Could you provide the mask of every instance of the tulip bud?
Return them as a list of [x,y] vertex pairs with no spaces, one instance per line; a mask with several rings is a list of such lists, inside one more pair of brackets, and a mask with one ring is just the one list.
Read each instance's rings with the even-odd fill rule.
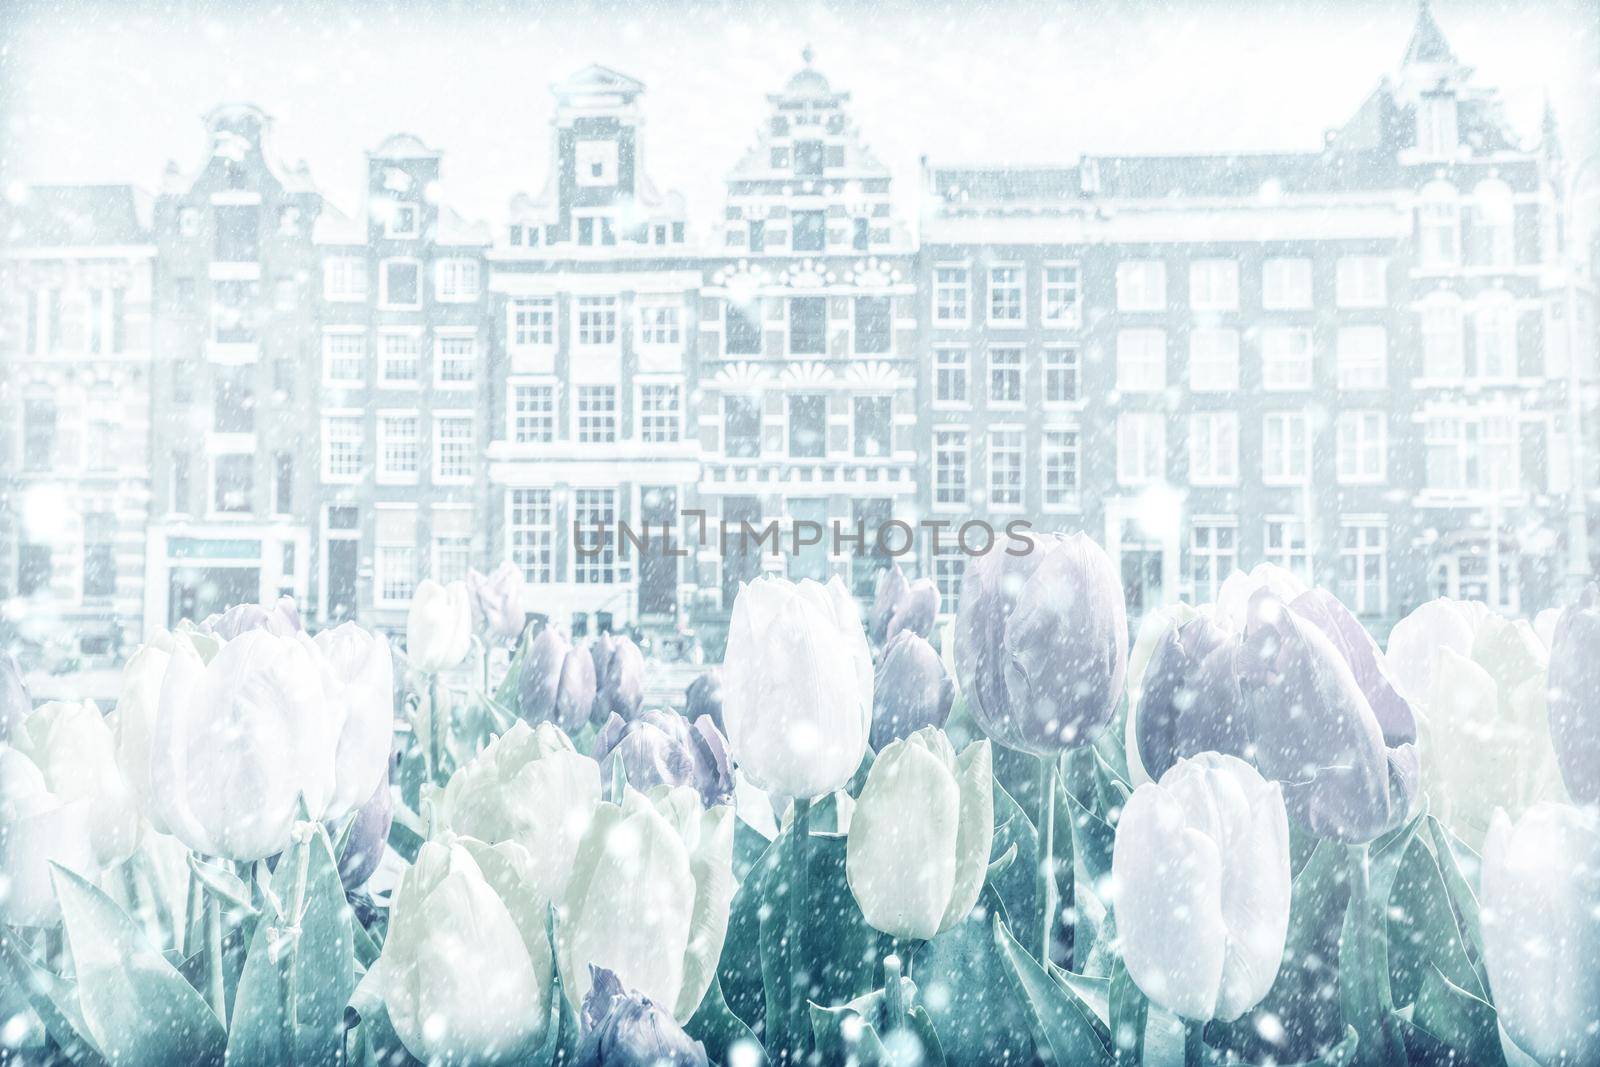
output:
[[530,723],[552,722],[565,731],[575,732],[589,722],[595,702],[597,685],[595,666],[590,650],[582,645],[574,647],[563,630],[552,625],[540,632],[528,647],[521,673],[518,691],[519,713],[522,719]]
[[1463,657],[1470,657],[1477,629],[1487,609],[1479,603],[1439,598],[1423,604],[1397,623],[1390,632],[1385,653],[1385,663],[1389,674],[1403,693],[1414,702],[1427,703],[1433,694],[1440,652],[1446,648]]
[[582,1023],[585,1035],[576,1060],[577,1067],[708,1067],[709,1062],[703,1044],[690,1038],[671,1015],[648,997],[626,991],[615,973],[605,968],[591,967],[591,987],[583,1002]]
[[690,1019],[716,974],[735,886],[732,873],[733,809],[722,804],[705,810],[692,789],[659,787],[648,796],[628,788],[621,805],[602,803],[580,844],[565,898],[564,921],[558,942],[562,981],[576,1007],[581,1004],[591,985],[591,965],[613,970],[625,986],[670,1009],[678,1021]]
[[725,732],[723,713],[723,684],[721,668],[714,667],[697,676],[685,691],[685,717],[693,722],[703,716],[708,716],[720,731]]
[[1600,804],[1600,585],[1589,584],[1577,604],[1565,608],[1556,625],[1550,651],[1548,674],[1548,709],[1550,729],[1563,780],[1574,801],[1581,804]]
[[1279,788],[1238,757],[1209,753],[1178,761],[1159,781],[1139,785],[1124,808],[1116,829],[1112,869],[1117,930],[1129,976],[1150,1000],[1190,1021],[1234,1020],[1258,1004],[1274,984],[1286,943],[1291,897],[1289,832],[1285,804]]
[[1142,617],[1128,657],[1127,677],[1130,705],[1137,704],[1156,648],[1165,638],[1168,630],[1180,628],[1189,621],[1200,616],[1201,612],[1187,602],[1177,601],[1151,609]]
[[468,836],[492,844],[513,841],[540,860],[537,888],[544,902],[558,901],[567,887],[577,846],[591,820],[600,796],[600,772],[594,760],[578,753],[564,733],[546,722],[533,729],[520,721],[452,775],[448,783],[433,799],[437,830]]
[[1316,625],[1334,646],[1349,669],[1383,732],[1386,744],[1392,746],[1414,742],[1416,738],[1416,722],[1414,712],[1408,701],[1399,693],[1386,674],[1378,647],[1368,632],[1340,601],[1326,590],[1314,589],[1303,594],[1290,605],[1298,616]]
[[23,719],[31,712],[32,703],[22,676],[20,665],[11,653],[0,650],[0,743],[4,743],[13,735]]
[[427,578],[419,584],[413,596],[407,618],[406,650],[409,661],[417,670],[430,674],[453,668],[463,661],[471,647],[471,609],[465,583],[453,582],[446,586]]
[[1080,532],[1069,537],[1057,534],[1033,537],[1031,551],[1019,557],[1000,551],[976,557],[966,567],[956,624],[955,653],[962,690],[975,720],[988,736],[1013,749],[1046,756],[1086,742],[1109,722],[1123,694],[1128,650],[1128,633],[1121,581],[1104,550]]
[[899,632],[908,631],[926,639],[931,635],[939,610],[940,596],[936,583],[927,577],[909,583],[897,563],[880,573],[869,626],[872,642],[876,645],[887,645]]
[[389,778],[386,773],[369,799],[356,811],[339,860],[339,871],[342,884],[347,891],[359,889],[372,876],[383,856],[393,821],[393,799]]
[[1222,582],[1212,613],[1213,620],[1225,630],[1241,634],[1247,625],[1251,601],[1259,591],[1266,590],[1286,604],[1292,603],[1309,590],[1306,584],[1295,574],[1277,565],[1263,562],[1252,568],[1248,573],[1235,570]]
[[522,602],[525,580],[521,568],[507,559],[488,576],[469,568],[466,585],[469,591],[475,617],[482,622],[489,635],[501,641],[513,641],[520,636],[526,621],[526,615]]
[[882,751],[891,741],[906,737],[925,726],[943,727],[949,716],[954,698],[954,685],[938,655],[924,638],[909,630],[900,630],[889,642],[875,676],[874,711],[870,742],[874,751]]
[[910,586],[898,563],[893,563],[888,567],[880,571],[877,580],[874,601],[868,621],[869,635],[873,644],[881,644],[886,640],[889,625],[901,600]]
[[366,802],[381,781],[387,781],[394,732],[394,684],[392,652],[386,637],[366,631],[351,621],[319,633],[314,640],[325,667],[324,686],[330,705],[342,709],[345,724],[336,753],[336,789],[329,803],[332,810],[344,812]]
[[426,842],[393,895],[388,935],[379,958],[367,974],[357,995],[381,998],[397,1036],[412,1055],[423,1062],[471,1062],[514,1059],[538,1046],[546,1028],[550,1003],[551,953],[540,910],[517,904],[519,869],[533,865],[517,845],[485,846],[464,841]]
[[629,722],[614,712],[596,738],[593,757],[600,763],[602,781],[611,781],[613,761],[620,759],[629,785],[645,793],[659,785],[692,787],[707,806],[730,801],[734,792],[734,778],[726,750],[726,741],[707,715],[690,724],[684,717],[672,711],[652,710]]
[[1211,751],[1245,757],[1249,750],[1248,723],[1236,672],[1237,636],[1222,629],[1208,617],[1197,616],[1179,626],[1168,624],[1157,639],[1144,674],[1138,699],[1130,702],[1130,735],[1136,741],[1129,754],[1130,762],[1137,760],[1147,780],[1159,780],[1178,760]]
[[144,827],[116,761],[115,744],[110,727],[92,702],[76,703],[50,702],[30,714],[11,741],[41,771],[46,787],[66,805],[81,799],[87,803],[85,814],[95,861],[100,867],[110,867],[122,862],[136,850]]
[[809,579],[796,583],[777,577],[761,577],[741,588],[733,609],[724,664],[724,714],[734,760],[755,785],[781,796],[811,798],[837,790],[852,777],[864,756],[871,719],[873,676],[871,656],[857,608],[837,575],[824,585]]
[[602,721],[614,712],[625,720],[637,717],[643,702],[645,663],[642,653],[631,639],[622,635],[603,634],[596,640],[593,651],[596,694],[592,717]]
[[1600,823],[1593,810],[1546,803],[1535,806],[1514,823],[1502,812],[1496,814],[1486,842],[1482,866],[1482,926],[1484,959],[1499,1020],[1512,1040],[1541,1064],[1579,1065],[1600,1062],[1600,973],[1594,962],[1600,955]]
[[867,923],[893,937],[929,939],[961,921],[976,903],[986,872],[993,835],[993,792],[991,750],[987,740],[970,744],[958,759],[942,730],[929,726],[890,744],[875,759],[850,819],[846,860],[847,881]]
[[92,801],[86,797],[68,802],[50,790],[43,772],[28,756],[11,745],[0,743],[0,926],[49,927],[59,923],[61,916],[51,877],[51,864],[59,864],[92,880],[98,872],[90,830]]
[[239,604],[221,613],[210,615],[198,625],[198,630],[221,641],[230,641],[251,630],[263,629],[279,637],[287,637],[305,630],[292,597],[283,596],[272,605]]

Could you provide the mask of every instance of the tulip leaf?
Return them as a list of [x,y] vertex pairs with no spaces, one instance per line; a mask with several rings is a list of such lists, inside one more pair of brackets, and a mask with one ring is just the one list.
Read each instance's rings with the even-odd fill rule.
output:
[[1413,839],[1391,888],[1388,911],[1389,971],[1395,1006],[1402,1007],[1415,1001],[1429,969],[1436,968],[1454,984],[1481,998],[1487,996],[1487,988],[1469,957],[1443,875],[1432,851],[1421,837]]
[[686,1033],[703,1044],[710,1059],[716,1063],[729,1063],[733,1058],[729,1051],[737,1048],[754,1053],[744,1059],[753,1067],[767,1064],[765,1053],[751,1028],[733,1013],[723,997],[720,980],[714,978],[696,1011],[684,1026]]
[[777,863],[787,831],[782,831],[773,842],[769,842],[741,881],[732,901],[716,983],[729,1010],[749,1027],[758,1028],[763,1025],[764,993],[760,966],[760,918],[763,911],[771,907],[765,889],[769,873]]
[[1369,848],[1370,891],[1374,899],[1382,901],[1389,899],[1394,882],[1404,862],[1412,842],[1423,825],[1426,817],[1425,813],[1419,813],[1398,828],[1372,842]]
[[[1358,1036],[1354,1027],[1346,1027],[1343,1037],[1325,1052],[1315,1058],[1291,1064],[1282,1064],[1281,1067],[1345,1067],[1355,1059],[1358,1043]],[[1253,1067],[1243,1061],[1230,1059],[1225,1062],[1224,1067]],[[1154,1067],[1155,1061],[1149,1061],[1148,1067]]]
[[1093,1010],[1066,985],[1055,980],[1016,941],[997,916],[993,921],[993,935],[1006,966],[1004,971],[1015,994],[1026,1007],[1029,1024],[1042,1059],[1062,1065],[1093,1065],[1111,1067],[1115,1061],[1110,1031]]
[[78,993],[74,983],[34,963],[24,955],[11,932],[0,928],[0,958],[15,984],[44,1025],[46,1033],[77,1067],[106,1067],[106,1061],[95,1045],[80,1011]]
[[254,915],[257,910],[251,898],[249,888],[238,875],[224,867],[202,861],[191,852],[188,857],[188,864],[191,871],[212,893],[246,914]]
[[823,1008],[814,1004],[810,1008],[810,1018],[815,1045],[815,1053],[822,1063],[837,1064],[853,1063],[859,1067],[882,1067],[892,1062],[873,1022],[854,1007]]
[[961,921],[920,946],[910,967],[921,992],[921,998],[947,1062],[954,1064],[978,1064],[1012,1067],[1037,1062],[1026,1010],[1010,988],[1006,965],[995,940],[990,922],[1004,911],[993,886],[984,888],[979,904]]
[[1144,1060],[1144,1040],[1149,1005],[1148,1000],[1133,981],[1122,961],[1118,960],[1113,969],[1109,985],[1109,1028],[1112,1038],[1116,1061],[1119,1066],[1142,1064]]
[[[1450,1049],[1455,1054],[1449,1059],[1484,1067],[1505,1067],[1505,1058],[1501,1043],[1497,1013],[1492,1004],[1454,984],[1438,968],[1429,968],[1424,974],[1410,1020],[1415,1028]],[[1435,1061],[1418,1057],[1423,1063]]]
[[[1042,902],[1039,896],[1039,847],[1037,833],[1031,820],[997,779],[993,782],[994,830],[988,883],[998,898],[1008,923],[1019,929],[1036,929],[1042,921]],[[997,861],[1011,854],[1016,862],[1001,864]]]
[[1449,899],[1479,979],[1478,989],[1485,990],[1489,988],[1488,976],[1482,961],[1482,936],[1479,901],[1472,884],[1462,870],[1461,857],[1463,852],[1470,858],[1475,868],[1481,862],[1469,848],[1458,840],[1436,819],[1429,816],[1429,826],[1435,846],[1434,851]]
[[136,923],[103,892],[72,871],[56,865],[53,877],[78,981],[78,997],[86,1030],[107,1060],[117,1063],[144,1064],[179,1062],[195,1065],[217,1065],[223,1060],[227,1036],[222,1024],[202,997],[143,936]]

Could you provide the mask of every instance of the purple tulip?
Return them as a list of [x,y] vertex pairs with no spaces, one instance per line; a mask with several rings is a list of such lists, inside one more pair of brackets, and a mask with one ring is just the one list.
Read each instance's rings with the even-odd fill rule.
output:
[[20,664],[9,651],[0,651],[0,744],[11,738],[32,711],[32,702],[24,682]]
[[248,630],[264,629],[276,636],[286,637],[305,630],[292,597],[282,596],[273,605],[239,604],[221,613],[210,615],[198,625],[198,630],[229,642]]
[[625,991],[619,979],[611,970],[591,965],[592,986],[583,1001],[581,1022],[584,1035],[578,1051],[575,1067],[708,1067],[709,1061],[702,1043],[691,1039],[673,1018],[671,1012],[639,993]]
[[490,637],[509,642],[519,637],[525,625],[526,615],[522,605],[524,578],[522,569],[508,559],[487,576],[469,568],[466,581],[475,617],[481,622]]
[[1405,820],[1417,787],[1419,772],[1416,745],[1408,740],[1387,746],[1382,725],[1345,655],[1320,627],[1264,589],[1252,597],[1245,636],[1238,654],[1239,685],[1244,698],[1257,765],[1264,775],[1280,782],[1291,814],[1316,835],[1353,843],[1368,842]]
[[873,605],[869,619],[869,636],[874,645],[881,644],[886,640],[888,628],[897,606],[909,587],[908,581],[897,562],[880,572],[877,581]]
[[628,720],[637,717],[643,704],[645,667],[644,657],[635,643],[628,636],[603,633],[595,640],[592,651],[596,684],[596,699],[592,714],[598,722],[615,713]]
[[1387,674],[1382,653],[1368,632],[1338,598],[1323,589],[1312,589],[1295,598],[1290,607],[1298,615],[1316,625],[1341,654],[1366,698],[1383,732],[1386,745],[1391,747],[1416,741],[1417,728],[1414,710]]
[[1139,759],[1151,780],[1157,780],[1179,760],[1210,751],[1247,759],[1250,744],[1247,716],[1236,673],[1238,637],[1204,615],[1178,625],[1169,625],[1159,638],[1146,668],[1142,693],[1132,716]]
[[908,630],[900,630],[890,641],[875,674],[873,719],[869,742],[874,751],[880,751],[892,741],[905,737],[927,725],[942,729],[949,716],[954,699],[954,686],[940,657],[924,638]]
[[1600,803],[1600,586],[1592,583],[1586,587],[1577,603],[1564,609],[1555,625],[1550,649],[1547,700],[1550,728],[1561,776],[1573,801],[1584,805]]
[[595,665],[589,649],[581,645],[574,646],[560,627],[550,626],[541,632],[528,647],[518,686],[518,708],[521,718],[533,725],[548,720],[570,734],[587,723],[595,702],[596,688]]
[[339,859],[339,870],[341,881],[347,892],[357,890],[366,883],[376,869],[383,855],[393,820],[393,800],[389,777],[387,772],[371,797],[357,810],[342,852]]
[[938,614],[940,598],[937,586],[932,579],[925,578],[909,583],[896,563],[880,574],[871,615],[869,636],[875,645],[886,646],[899,632],[908,630],[926,639],[931,633]]
[[719,731],[725,732],[723,717],[722,673],[719,666],[701,674],[687,687],[685,695],[685,716],[692,721],[708,715]]
[[601,764],[602,781],[610,781],[613,760],[621,759],[629,786],[644,793],[658,785],[694,787],[707,807],[729,801],[734,791],[734,780],[725,738],[708,716],[701,716],[692,723],[676,712],[653,709],[630,721],[613,712],[596,737],[592,757]]
[[1008,747],[1045,756],[1086,742],[1107,725],[1122,695],[1128,655],[1128,630],[1121,582],[1107,554],[1083,533],[1034,535],[1030,552],[1020,556],[998,551],[975,557],[966,567],[955,631],[955,663],[974,718],[987,735]]

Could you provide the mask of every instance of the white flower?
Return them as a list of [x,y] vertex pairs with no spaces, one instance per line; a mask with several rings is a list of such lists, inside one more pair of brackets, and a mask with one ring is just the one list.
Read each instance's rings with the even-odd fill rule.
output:
[[8,744],[0,744],[0,923],[21,926],[55,926],[61,918],[51,878],[51,863],[59,864],[92,880],[98,873],[90,831],[91,801],[85,798],[67,802],[49,789],[42,771],[22,752]]
[[467,577],[467,586],[471,595],[474,612],[483,622],[489,634],[503,640],[512,640],[519,636],[524,628],[526,617],[522,602],[525,581],[522,569],[508,559],[487,576],[471,568]]
[[453,582],[446,586],[427,578],[415,590],[408,613],[406,646],[409,662],[418,670],[429,674],[455,667],[465,658],[471,646],[472,616],[468,592],[464,582]]
[[1243,633],[1248,619],[1250,599],[1258,592],[1266,589],[1285,604],[1291,604],[1302,594],[1308,591],[1307,585],[1295,574],[1277,565],[1263,562],[1246,572],[1235,570],[1223,582],[1212,610],[1212,619],[1220,626],[1232,632]]
[[112,730],[93,702],[73,703],[53,702],[41,706],[27,717],[12,742],[41,770],[46,787],[64,803],[87,800],[86,815],[96,864],[109,868],[128,858],[137,847],[143,827],[141,817],[117,763]]
[[371,797],[381,781],[386,779],[394,732],[394,691],[393,658],[387,637],[364,630],[351,621],[321,632],[314,639],[325,665],[324,683],[329,703],[336,708],[342,706],[345,724],[340,736],[336,758],[336,788],[329,807],[340,812],[357,809]]
[[222,645],[218,639],[184,625],[173,631],[159,631],[128,660],[123,669],[114,725],[119,766],[136,804],[158,832],[169,833],[153,804],[151,745],[160,707],[161,690],[174,650],[182,643],[203,662],[209,662]]

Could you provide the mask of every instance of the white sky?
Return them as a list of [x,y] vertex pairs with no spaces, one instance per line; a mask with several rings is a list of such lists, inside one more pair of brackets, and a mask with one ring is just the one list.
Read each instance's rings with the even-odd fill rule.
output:
[[[1084,2],[693,3],[331,2],[0,0],[0,182],[131,182],[155,190],[168,158],[191,170],[206,151],[200,117],[215,103],[248,99],[274,115],[278,155],[308,161],[318,187],[346,211],[359,203],[366,148],[403,129],[444,150],[444,196],[465,214],[498,221],[512,192],[542,187],[549,154],[550,84],[592,61],[616,68],[647,84],[645,166],[659,187],[682,190],[701,230],[720,210],[723,176],[752,141],[770,93],[797,68],[806,42],[835,87],[853,92],[853,112],[869,143],[894,172],[899,212],[911,213],[921,155],[944,162],[1070,162],[1084,152],[1172,152],[1316,148],[1324,129],[1345,121],[1383,74],[1397,67],[1416,16],[1411,0]],[[1524,138],[1535,138],[1545,93],[1555,102],[1570,156],[1600,148],[1595,102],[1600,96],[1596,7],[1590,0],[1435,0],[1435,14],[1456,53],[1504,93],[1508,113]]]

